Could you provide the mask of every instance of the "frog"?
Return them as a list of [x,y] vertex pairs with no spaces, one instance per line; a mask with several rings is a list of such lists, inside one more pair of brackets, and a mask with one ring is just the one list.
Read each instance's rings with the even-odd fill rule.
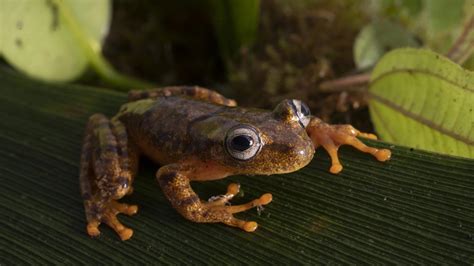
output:
[[134,230],[127,227],[116,218],[118,214],[135,215],[139,206],[118,201],[133,192],[133,182],[137,174],[139,159],[144,156],[160,166],[156,173],[156,179],[165,196],[175,210],[187,220],[198,223],[220,223],[250,232],[256,231],[258,222],[239,219],[235,214],[269,204],[273,198],[272,193],[264,193],[260,197],[239,205],[232,205],[230,201],[240,192],[240,185],[236,183],[229,184],[226,193],[203,200],[192,189],[191,182],[218,180],[234,175],[247,176],[262,176],[289,173],[299,170],[311,162],[318,147],[323,147],[329,154],[331,161],[330,172],[337,175],[343,168],[338,156],[338,150],[341,145],[350,145],[363,152],[371,154],[379,161],[388,161],[391,156],[390,150],[370,147],[357,138],[378,139],[374,134],[361,132],[350,125],[331,125],[312,115],[307,105],[300,100],[292,99],[283,100],[272,110],[239,107],[234,100],[225,97],[216,91],[196,86],[171,86],[148,90],[133,90],[128,93],[128,101],[121,106],[117,114],[110,119],[103,114],[92,114],[86,125],[81,154],[79,184],[87,222],[86,231],[90,237],[100,236],[99,226],[103,223],[112,228],[122,240],[131,239]]

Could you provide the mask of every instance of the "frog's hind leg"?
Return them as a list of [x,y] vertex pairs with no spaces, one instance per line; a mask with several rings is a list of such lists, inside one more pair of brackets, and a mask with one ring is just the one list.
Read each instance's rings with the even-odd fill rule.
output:
[[98,228],[101,223],[105,223],[111,227],[118,233],[122,240],[126,240],[132,236],[133,231],[120,223],[116,217],[117,214],[122,213],[129,215],[134,215],[137,211],[137,206],[118,203],[117,200],[130,192],[132,179],[135,172],[137,159],[127,143],[127,136],[125,130],[119,121],[115,120],[110,121],[104,115],[96,114],[90,117],[86,130],[81,158],[80,177],[80,184],[81,192],[84,202],[86,218],[88,223],[87,227],[87,231],[90,236],[97,236],[101,233]]
[[128,102],[144,99],[150,98],[154,98],[166,96],[180,96],[178,95],[188,96],[196,99],[213,103],[221,105],[230,106],[236,106],[237,104],[235,100],[227,98],[220,94],[215,91],[200,87],[196,86],[169,86],[171,87],[166,87],[148,90],[133,90],[128,93]]
[[313,117],[308,125],[306,129],[315,147],[322,146],[327,151],[331,158],[332,164],[330,171],[331,173],[336,174],[340,172],[343,168],[339,161],[338,154],[338,150],[341,145],[350,145],[363,152],[370,153],[380,161],[385,161],[390,159],[391,153],[389,149],[379,149],[367,146],[356,138],[359,137],[363,137],[371,139],[378,139],[374,134],[364,133],[360,132],[350,125],[330,125],[321,121],[320,119]]
[[233,214],[245,211],[252,208],[258,208],[271,202],[272,200],[272,195],[267,193],[263,195],[259,198],[245,204],[232,206],[227,205],[229,200],[233,198],[239,191],[239,185],[235,184],[230,184],[226,194],[211,198],[209,202],[201,201],[192,189],[189,183],[189,179],[186,175],[187,171],[182,169],[178,166],[174,165],[168,165],[160,169],[157,174],[158,181],[162,189],[174,208],[185,218],[192,221],[202,223],[223,223],[234,227],[238,227],[248,232],[254,231],[257,227],[257,223],[253,221],[246,221],[235,218]]

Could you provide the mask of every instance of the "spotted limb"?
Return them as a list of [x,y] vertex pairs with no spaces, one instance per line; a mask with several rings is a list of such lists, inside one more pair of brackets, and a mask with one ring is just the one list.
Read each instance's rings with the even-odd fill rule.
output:
[[158,170],[156,177],[164,193],[175,209],[185,218],[191,221],[201,223],[223,223],[227,225],[240,228],[245,231],[252,232],[256,230],[258,226],[256,222],[252,221],[247,221],[241,220],[233,216],[233,214],[245,211],[249,209],[269,204],[272,200],[272,195],[269,193],[264,194],[258,198],[244,204],[238,205],[228,205],[229,201],[239,192],[240,186],[234,183],[229,185],[226,194],[213,197],[208,201],[202,201],[191,188],[189,180],[193,180],[193,176],[192,172],[199,171],[199,169],[190,169],[176,164],[164,166]]

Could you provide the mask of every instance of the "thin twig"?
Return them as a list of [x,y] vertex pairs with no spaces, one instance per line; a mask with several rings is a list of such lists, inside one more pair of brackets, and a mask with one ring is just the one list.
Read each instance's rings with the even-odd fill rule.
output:
[[[474,51],[471,46],[474,46],[472,38],[466,39],[470,33],[474,30],[474,16],[472,16],[466,25],[465,25],[461,34],[455,41],[446,55],[452,60],[459,64],[461,64],[470,57],[468,56]],[[467,48],[465,48],[463,52],[463,45],[467,44]]]
[[370,73],[363,73],[361,74],[357,74],[344,77],[332,80],[322,82],[319,87],[322,92],[335,92],[355,90],[360,90],[360,87],[364,86],[368,84],[370,80]]

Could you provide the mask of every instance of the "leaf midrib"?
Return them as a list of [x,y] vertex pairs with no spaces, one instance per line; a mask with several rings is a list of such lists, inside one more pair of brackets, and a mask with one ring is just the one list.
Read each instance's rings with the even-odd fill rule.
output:
[[474,145],[474,141],[453,131],[447,129],[422,116],[409,111],[387,99],[369,91],[369,96],[373,99],[386,106],[404,115],[409,118],[414,120],[419,123],[431,128],[437,131],[454,139],[464,143],[468,145]]
[[414,75],[415,74],[422,74],[434,77],[438,79],[440,79],[454,86],[459,89],[464,90],[468,92],[474,93],[474,87],[472,88],[467,87],[469,83],[467,81],[466,86],[464,86],[453,80],[447,78],[436,73],[430,72],[430,71],[411,68],[397,68],[390,71],[386,72],[385,72],[379,75],[374,79],[370,81],[369,90],[378,82],[384,78],[388,76],[393,75],[400,73],[405,73]]

